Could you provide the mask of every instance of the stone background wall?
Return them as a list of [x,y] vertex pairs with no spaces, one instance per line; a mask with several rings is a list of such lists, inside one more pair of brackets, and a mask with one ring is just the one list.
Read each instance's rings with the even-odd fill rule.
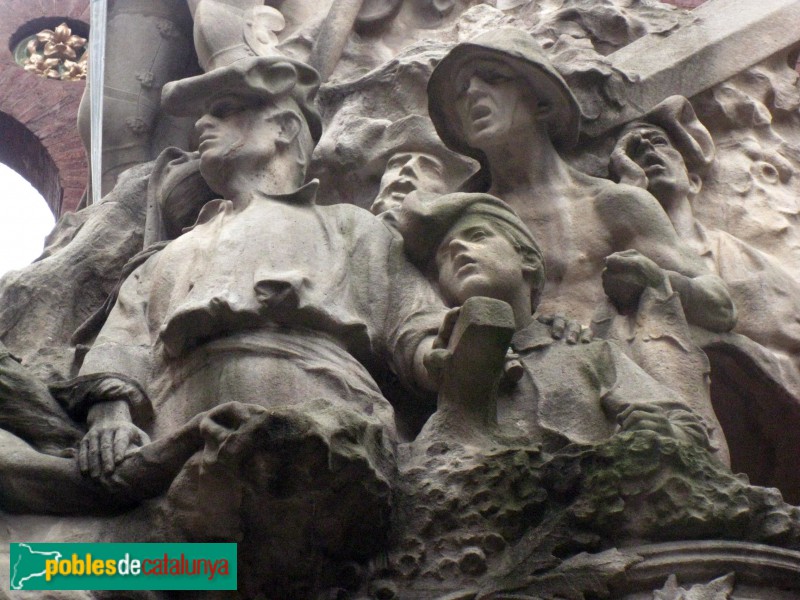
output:
[[[1,0],[0,5],[0,38],[4,43],[0,58],[0,160],[24,176],[44,197],[56,216],[76,209],[84,191],[88,175],[87,159],[76,129],[76,114],[85,83],[81,82],[65,82],[45,79],[24,71],[13,59],[13,50],[18,41],[44,28],[51,28],[65,20],[76,29],[87,26],[89,19],[89,0]],[[702,4],[705,0],[664,0],[670,4],[685,8],[693,8]],[[85,29],[76,33],[85,34]]]
[[43,196],[56,216],[76,209],[85,188],[88,171],[86,155],[77,132],[76,115],[85,84],[80,82],[49,80],[25,71],[14,61],[13,50],[19,41],[46,28],[52,28],[64,21],[71,25],[75,33],[85,36],[88,31],[89,0],[1,0],[0,5],[0,123],[0,160],[26,178]]

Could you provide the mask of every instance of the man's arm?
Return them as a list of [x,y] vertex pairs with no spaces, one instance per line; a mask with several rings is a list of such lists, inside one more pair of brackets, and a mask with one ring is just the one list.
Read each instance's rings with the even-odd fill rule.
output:
[[[655,198],[646,191],[626,185],[610,184],[596,199],[596,211],[611,235],[613,246],[620,251],[608,258],[614,263],[611,277],[603,276],[612,282],[622,280],[624,285],[610,287],[604,279],[604,285],[612,300],[623,305],[630,301],[630,289],[652,287],[666,275],[673,290],[680,294],[683,307],[688,322],[713,331],[722,332],[731,330],[736,325],[736,310],[726,285],[719,277],[708,272],[700,260],[679,238],[667,216]],[[628,294],[616,294],[616,289],[628,290]]]
[[95,343],[86,357],[78,379],[85,385],[79,386],[75,403],[86,411],[89,429],[79,448],[79,464],[82,472],[96,478],[109,476],[130,451],[148,442],[150,438],[136,425],[153,413],[144,385],[150,372],[152,345],[146,315],[150,284],[150,273],[160,257],[155,255],[132,273],[121,287],[117,301]]

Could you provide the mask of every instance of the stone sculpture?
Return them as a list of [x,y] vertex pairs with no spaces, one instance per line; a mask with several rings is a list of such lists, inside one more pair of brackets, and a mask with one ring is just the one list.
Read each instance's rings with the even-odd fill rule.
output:
[[[546,279],[543,253],[527,228],[507,204],[491,196],[483,194],[451,194],[425,202],[416,197],[408,199],[398,217],[407,251],[422,268],[433,268],[440,289],[449,306],[460,306],[473,296],[485,296],[507,302],[512,308],[516,331],[510,347],[518,356],[525,373],[510,397],[499,399],[497,420],[514,425],[533,443],[551,451],[568,443],[595,443],[608,437],[617,428],[652,429],[674,437],[682,423],[687,423],[688,437],[703,446],[710,446],[703,421],[674,392],[660,385],[627,357],[615,343],[597,340],[589,343],[571,344],[554,340],[549,327],[533,318]],[[451,426],[443,428],[439,435],[445,437]]]
[[[407,198],[397,218],[409,255],[436,278],[446,300],[475,319],[474,295],[482,295],[509,303],[516,330],[510,344],[525,371],[518,382],[493,388],[470,385],[457,397],[440,397],[438,408],[415,441],[401,449],[395,539],[390,571],[397,582],[396,597],[422,598],[436,590],[443,598],[456,589],[475,598],[487,594],[526,590],[524,597],[556,597],[570,587],[580,589],[579,578],[554,556],[566,546],[597,552],[604,545],[591,535],[615,523],[612,536],[617,544],[665,534],[649,512],[656,506],[671,511],[686,537],[709,535],[690,527],[691,515],[704,514],[702,529],[718,527],[733,507],[718,499],[714,510],[699,496],[686,499],[679,490],[684,485],[700,494],[736,489],[750,500],[746,539],[763,539],[771,535],[761,519],[784,514],[794,540],[799,532],[796,509],[774,501],[769,491],[749,487],[731,474],[710,451],[708,431],[701,418],[669,388],[662,386],[628,358],[616,343],[600,340],[575,345],[553,339],[549,328],[531,317],[545,280],[541,250],[521,219],[502,201],[484,194],[459,193],[423,201],[416,197]],[[563,569],[564,585],[525,574],[532,557],[556,571]],[[474,365],[475,359],[458,358],[451,342],[445,370],[459,377],[459,360]],[[623,559],[603,575],[595,571],[595,583],[618,576],[631,566]],[[502,317],[483,316],[484,354],[492,347],[489,321],[502,324]],[[608,462],[595,474],[593,462],[602,455]],[[638,482],[632,495],[624,491],[630,476]],[[524,555],[521,572],[505,571]],[[571,475],[582,483],[567,493]],[[606,502],[617,503],[614,510],[599,507]],[[625,465],[624,452],[631,452],[631,462]],[[448,524],[442,511],[454,517]]]
[[[547,247],[561,249],[546,256],[550,273],[550,287],[543,301],[543,311],[553,313],[556,306],[573,314],[577,319],[588,323],[604,297],[598,276],[605,266],[604,288],[613,302],[624,311],[635,305],[643,288],[658,286],[666,272],[671,286],[683,296],[687,320],[712,330],[727,331],[735,324],[735,310],[723,282],[703,268],[699,260],[685,249],[652,196],[577,172],[558,156],[558,148],[571,148],[577,141],[581,112],[572,92],[533,39],[520,30],[506,29],[483,34],[470,42],[456,46],[435,69],[429,84],[429,113],[441,137],[450,148],[477,159],[483,167],[473,185],[507,201]],[[638,251],[632,254],[622,252],[630,249]]]
[[[784,600],[800,593],[800,510],[796,461],[800,395],[795,348],[793,186],[800,168],[795,114],[800,98],[787,63],[786,31],[761,50],[785,49],[729,80],[731,64],[690,83],[678,61],[657,66],[635,82],[636,48],[670,47],[687,39],[705,60],[738,27],[652,3],[621,0],[506,1],[368,0],[261,2],[257,0],[110,1],[107,130],[103,201],[61,223],[41,261],[0,281],[0,369],[0,519],[8,541],[238,541],[240,599],[403,600],[710,597]],[[738,36],[793,9],[782,0],[780,8],[749,9]],[[662,97],[670,75],[685,84],[687,99]],[[755,302],[780,297],[782,319]],[[64,592],[63,599],[100,600],[104,593]],[[733,175],[745,157],[752,186]],[[147,600],[177,597],[169,592],[146,592]]]
[[410,115],[385,127],[376,152],[379,163],[384,165],[378,194],[369,209],[375,214],[381,214],[401,205],[405,197],[411,192],[418,191],[441,195],[459,186],[472,173],[471,164],[442,146],[441,141],[436,137],[429,120],[419,115]]
[[[703,203],[702,188],[703,178],[714,163],[715,147],[709,132],[697,117],[691,104],[683,97],[676,96],[664,100],[641,120],[626,125],[620,134],[611,157],[611,171],[620,178],[647,188],[660,202],[682,240],[702,258],[709,269],[724,279],[737,307],[738,321],[734,331],[750,338],[705,336],[704,346],[711,357],[718,380],[730,379],[731,369],[747,369],[754,373],[752,381],[728,386],[729,392],[717,393],[717,407],[729,406],[731,395],[741,397],[737,413],[756,423],[764,422],[756,406],[769,407],[768,412],[783,410],[782,399],[796,394],[797,368],[797,308],[794,303],[800,291],[794,278],[777,259],[724,231],[706,226],[694,216],[693,206]],[[779,455],[769,465],[755,466],[745,454],[736,452],[734,467],[746,469],[753,480],[764,484],[782,480],[784,485],[793,480],[793,469],[784,463],[793,459]],[[759,444],[766,448],[774,445],[773,436],[758,426],[751,435],[760,437]],[[778,390],[768,393],[757,392],[758,388]],[[735,358],[720,359],[723,353]],[[727,407],[722,414],[735,412]]]
[[[549,278],[539,310],[546,314],[568,313],[580,322],[603,321],[604,335],[634,340],[667,338],[657,351],[653,343],[631,343],[634,359],[668,387],[681,386],[680,395],[694,402],[693,406],[717,433],[721,430],[708,400],[707,365],[704,355],[693,346],[686,329],[675,330],[676,316],[665,316],[669,322],[641,327],[641,322],[661,314],[674,315],[676,311],[665,306],[680,299],[687,321],[715,331],[727,331],[735,324],[735,309],[723,281],[706,270],[698,258],[685,248],[655,199],[637,189],[588,176],[573,169],[560,156],[556,147],[574,145],[579,132],[580,110],[568,86],[530,36],[516,29],[503,29],[479,35],[473,41],[457,45],[434,70],[428,87],[430,115],[442,139],[450,148],[476,158],[483,167],[467,186],[485,189],[509,203],[542,242],[546,252]],[[635,315],[632,323],[621,324],[622,333],[613,332],[616,312],[606,305],[606,293],[619,313]],[[679,383],[667,373],[679,368],[689,376]],[[715,441],[724,449],[724,439],[718,434]],[[670,339],[684,339],[676,345]]]
[[[429,385],[421,361],[441,322],[442,305],[424,278],[405,260],[400,243],[385,226],[364,210],[345,205],[318,207],[314,205],[315,183],[301,186],[310,154],[322,128],[312,103],[318,82],[315,71],[287,59],[263,59],[246,61],[168,86],[164,101],[168,111],[204,114],[196,123],[200,140],[200,170],[209,185],[226,199],[206,203],[193,228],[153,256],[128,277],[105,324],[83,364],[81,375],[104,376],[108,387],[87,396],[89,430],[81,445],[81,466],[86,473],[97,479],[109,478],[131,449],[147,443],[144,426],[156,442],[220,403],[243,403],[233,423],[221,418],[203,430],[216,455],[221,478],[236,480],[240,462],[256,447],[286,454],[287,446],[305,448],[286,468],[302,472],[311,453],[338,461],[348,480],[328,483],[338,499],[335,514],[322,517],[338,529],[327,551],[334,555],[345,550],[337,547],[360,527],[365,549],[378,544],[386,521],[395,415],[374,381],[392,370],[407,385]],[[200,495],[242,489],[242,514],[230,515],[231,531],[216,523],[219,535],[231,536],[239,526],[250,532],[270,493],[266,488],[255,506],[248,505],[254,475],[245,469],[240,476],[249,483],[228,484],[199,482]],[[251,538],[257,554],[272,553],[269,530],[286,523],[271,516]],[[297,482],[296,502],[334,503],[318,485]],[[132,417],[133,407],[152,402],[154,417],[150,427]],[[276,585],[277,578],[288,576],[277,568],[259,572],[252,585]],[[203,525],[187,524],[189,538],[209,536]],[[298,543],[321,523],[300,524]],[[141,384],[145,395],[127,385],[127,377]],[[294,563],[298,580],[310,564]],[[304,254],[296,253],[295,242],[304,239]],[[356,470],[364,470],[357,481],[350,478]]]
[[[772,257],[725,232],[707,227],[694,218],[691,205],[701,192],[703,176],[714,159],[714,143],[706,128],[699,122],[690,103],[684,97],[672,97],[665,100],[641,120],[625,125],[612,156],[612,172],[623,181],[645,188],[657,198],[683,242],[703,258],[710,271],[720,276],[725,282],[737,307],[737,324],[734,330],[745,335],[778,353],[787,361],[796,361],[800,337],[796,300],[800,295],[800,291],[794,278]],[[777,318],[763,319],[769,313],[782,315]]]

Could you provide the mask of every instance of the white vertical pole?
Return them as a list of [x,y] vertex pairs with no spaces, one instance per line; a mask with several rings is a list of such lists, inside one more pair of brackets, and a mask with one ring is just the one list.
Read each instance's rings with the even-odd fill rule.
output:
[[98,203],[101,198],[102,164],[103,101],[104,89],[104,64],[106,41],[107,17],[107,0],[91,0],[89,52],[90,116],[91,128],[91,148],[90,152],[92,196],[88,199],[90,204]]

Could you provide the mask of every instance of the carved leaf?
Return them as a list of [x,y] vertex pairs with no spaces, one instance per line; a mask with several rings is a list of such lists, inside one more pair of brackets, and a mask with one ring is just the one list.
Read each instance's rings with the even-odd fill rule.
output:
[[678,585],[676,576],[674,574],[670,576],[662,589],[654,592],[653,600],[730,600],[735,582],[735,573],[730,573],[706,584],[696,584],[686,589]]

